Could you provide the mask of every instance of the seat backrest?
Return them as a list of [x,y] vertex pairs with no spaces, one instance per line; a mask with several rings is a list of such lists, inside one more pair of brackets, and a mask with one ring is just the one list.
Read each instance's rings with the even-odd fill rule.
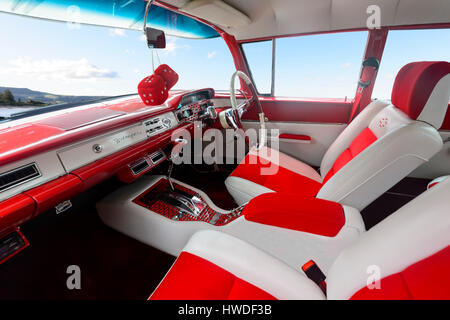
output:
[[450,98],[450,62],[415,62],[405,66],[399,71],[394,84],[391,101],[374,101],[359,114],[338,137],[326,152],[321,164],[321,174],[324,184],[316,197],[342,203],[361,210],[420,165],[427,161],[442,148],[443,142],[437,130],[441,126],[445,116]]
[[327,277],[327,297],[331,299],[450,299],[450,250],[450,178],[442,182],[422,194],[362,235],[359,240],[342,251],[329,270]]

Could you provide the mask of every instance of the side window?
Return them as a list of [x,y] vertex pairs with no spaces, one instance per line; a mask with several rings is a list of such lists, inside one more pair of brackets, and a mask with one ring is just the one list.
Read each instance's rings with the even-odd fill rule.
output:
[[396,75],[403,66],[411,62],[420,61],[449,61],[450,57],[450,29],[425,29],[421,30],[395,30],[389,31],[388,36],[373,92],[372,97],[379,99],[390,99],[391,94]]
[[366,44],[368,32],[347,32],[293,37],[277,39],[276,43],[275,96],[284,97],[315,98],[353,98],[356,92],[358,78]]
[[[368,32],[363,31],[359,32],[347,32],[282,38],[273,40],[249,43],[243,44],[244,52],[257,89],[260,94],[272,94],[279,97],[314,98],[353,98],[356,91],[358,78],[366,44]],[[272,76],[272,51],[276,51],[274,65],[275,74]],[[274,79],[274,92],[271,92],[272,78]],[[273,44],[276,50],[271,49]]]
[[263,95],[271,94],[272,74],[272,40],[267,41],[261,41],[257,42],[245,43],[242,45],[247,62],[254,82],[259,94],[265,94]]

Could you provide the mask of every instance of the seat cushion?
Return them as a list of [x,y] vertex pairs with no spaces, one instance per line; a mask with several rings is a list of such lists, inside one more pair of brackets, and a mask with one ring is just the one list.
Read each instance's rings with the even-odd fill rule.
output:
[[450,277],[447,276],[450,265],[450,245],[446,248],[428,257],[409,266],[402,271],[388,276],[385,278],[380,279],[379,289],[370,289],[366,286],[354,294],[350,299],[357,300],[450,300]]
[[[251,181],[277,192],[297,192],[303,196],[315,196],[320,189],[322,185],[318,182],[280,166],[272,163],[270,165],[258,163],[254,164],[249,164],[248,162],[239,165],[230,175]],[[267,175],[261,174],[261,170],[265,168],[269,168],[271,165],[274,169],[274,174],[269,174]]]
[[202,258],[188,252],[182,252],[166,276],[164,280],[151,297],[152,300],[275,300],[273,296],[246,281],[241,279],[224,269]]
[[180,255],[166,276],[149,299],[272,299],[324,299],[325,297],[320,288],[300,271],[293,269],[281,261],[248,243],[229,235],[217,231],[205,230],[194,234],[188,242]]
[[[261,152],[251,151],[241,162],[226,181],[227,188],[234,197],[237,203],[241,205],[259,194],[270,192],[274,192],[295,193],[307,197],[311,197],[316,195],[322,186],[320,175],[312,168],[304,163],[275,150],[266,148]],[[242,193],[240,197],[234,195],[237,193]]]

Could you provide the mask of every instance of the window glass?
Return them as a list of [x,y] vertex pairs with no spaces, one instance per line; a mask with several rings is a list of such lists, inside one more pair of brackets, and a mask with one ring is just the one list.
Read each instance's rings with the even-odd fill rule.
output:
[[391,94],[396,75],[403,66],[411,62],[420,61],[438,61],[442,60],[446,61],[450,61],[450,29],[428,29],[424,30],[397,30],[389,31],[387,40],[373,92],[372,97],[380,99],[390,99]]
[[269,41],[264,41],[248,43],[244,43],[242,46],[254,81],[259,94],[271,94],[272,68],[272,40]]
[[348,32],[281,38],[276,40],[275,96],[286,97],[317,98],[354,98],[368,33],[364,32]]
[[[6,112],[9,116],[12,107],[38,107],[60,103],[85,101],[90,97],[115,96],[137,92],[137,86],[141,79],[152,73],[152,56],[142,32],[86,25],[78,25],[44,20],[8,14],[0,13],[0,36],[2,43],[0,54],[0,118]],[[167,36],[167,48],[158,51],[161,62],[169,64],[179,75],[179,81],[173,89],[197,89],[211,87],[217,90],[229,90],[230,77],[236,69],[229,49],[222,38],[204,39],[188,39]],[[2,96],[7,89],[7,97]],[[155,68],[158,61],[155,57]]]

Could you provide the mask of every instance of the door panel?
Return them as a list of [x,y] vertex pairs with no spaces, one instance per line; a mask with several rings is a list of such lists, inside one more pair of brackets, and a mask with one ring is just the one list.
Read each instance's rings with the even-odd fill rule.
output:
[[442,150],[433,157],[429,161],[418,168],[410,174],[411,177],[426,178],[433,179],[445,175],[450,175],[450,104],[445,117],[445,118],[439,132],[443,140],[444,144]]
[[[296,100],[292,99],[268,98],[260,98],[260,99],[265,116],[270,120],[266,123],[267,129],[278,129],[280,134],[279,145],[279,150],[313,166],[320,166],[321,161],[326,151],[329,147],[336,139],[339,134],[345,129],[351,110],[352,102],[341,99]],[[243,125],[245,129],[252,128],[257,129],[260,123],[256,121],[257,115],[255,108],[251,108],[243,116]]]
[[[280,134],[288,134],[309,136],[311,139],[307,144],[304,140],[290,139],[283,138],[279,140],[279,150],[300,160],[312,166],[320,166],[323,156],[328,148],[345,128],[348,124],[335,124],[331,123],[327,124],[299,122],[278,122],[270,121],[266,123],[267,130],[278,129]],[[242,123],[245,129],[251,128],[255,129],[259,129],[259,122],[255,121],[243,121]]]
[[450,131],[441,130],[440,134],[444,142],[444,145],[441,151],[434,156],[427,162],[412,172],[409,176],[413,177],[433,179],[442,176],[446,175],[450,175]]
[[[321,123],[347,123],[351,112],[352,102],[344,99],[315,99],[306,100],[279,98],[263,98],[260,98],[260,100],[263,110],[267,118],[271,121],[283,122],[287,121]],[[250,108],[243,116],[243,120],[258,120],[256,108]]]

